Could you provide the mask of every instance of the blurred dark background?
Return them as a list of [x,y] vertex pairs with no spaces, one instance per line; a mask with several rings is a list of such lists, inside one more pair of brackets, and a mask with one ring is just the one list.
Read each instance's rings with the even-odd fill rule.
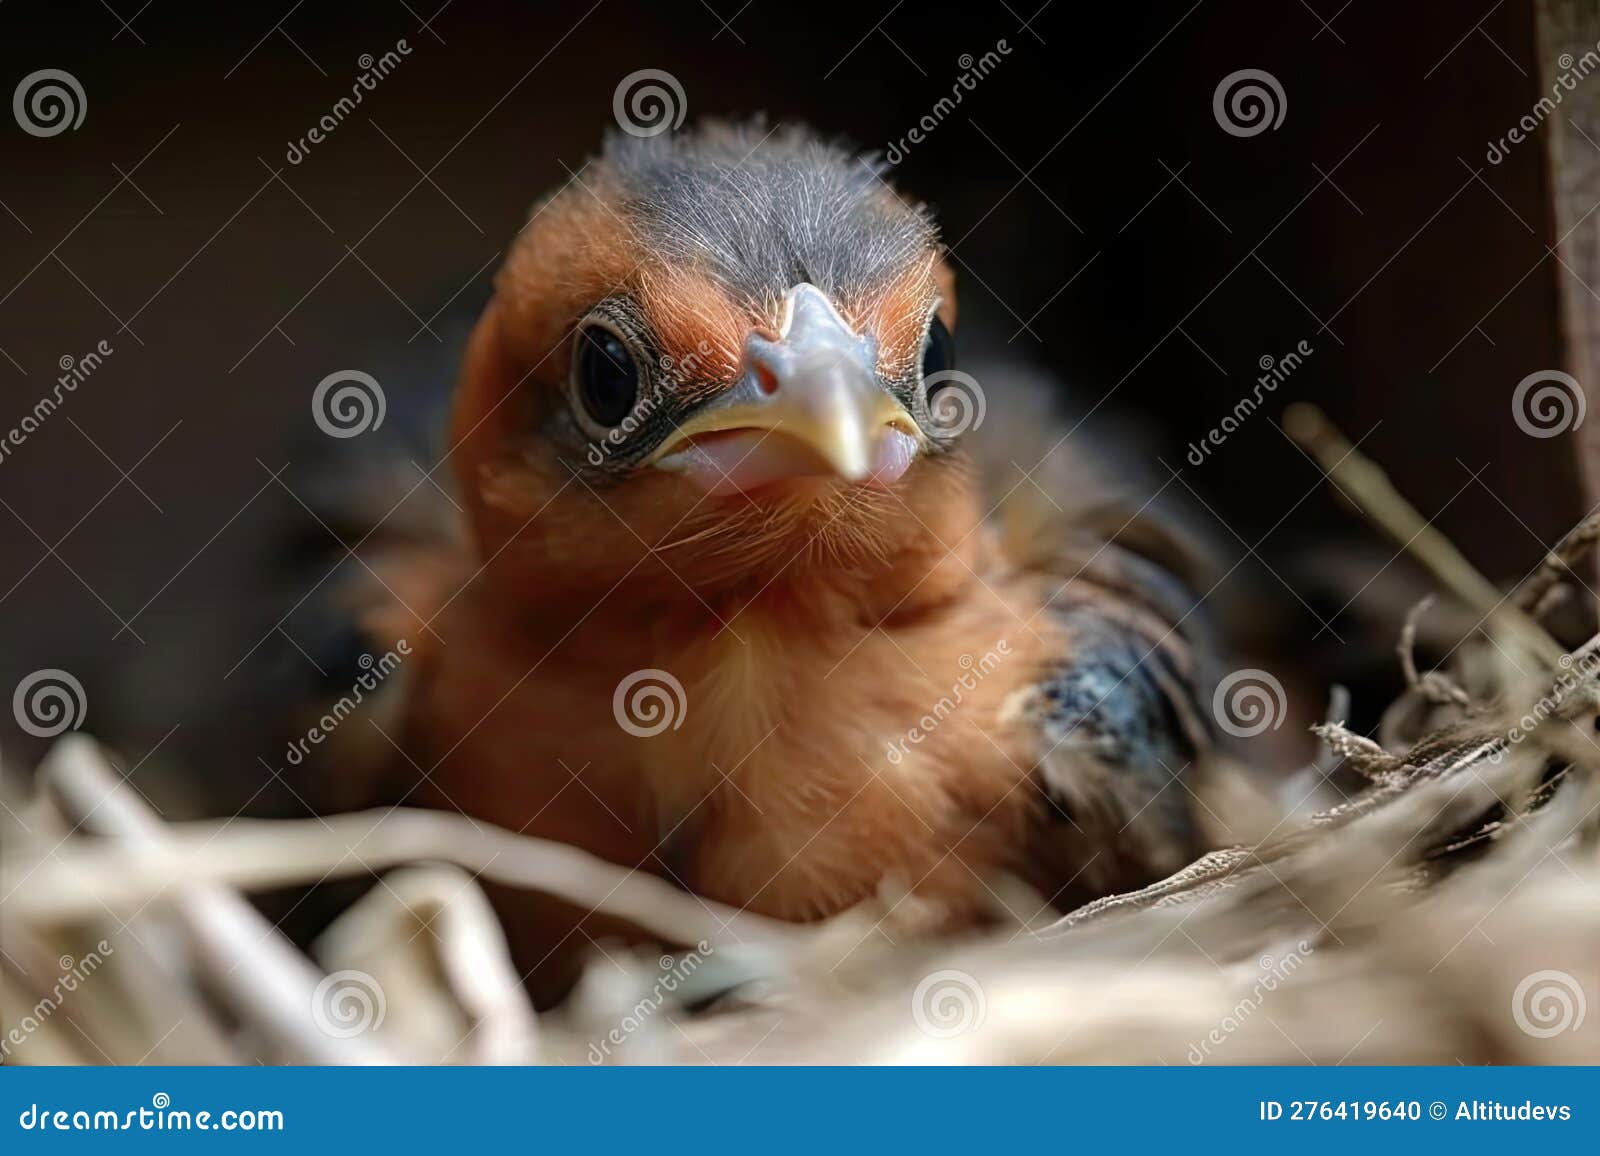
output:
[[[9,2],[0,7],[0,75],[5,95],[36,69],[62,68],[82,84],[88,113],[78,129],[40,139],[0,117],[0,430],[14,426],[53,385],[59,360],[108,342],[115,351],[0,468],[0,689],[41,666],[69,669],[88,687],[90,727],[154,746],[223,680],[247,701],[259,672],[299,658],[254,610],[287,526],[319,533],[289,491],[315,451],[310,392],[329,372],[353,366],[397,366],[394,391],[448,376],[453,353],[434,338],[483,298],[500,254],[537,196],[569,179],[611,125],[617,82],[639,68],[665,69],[683,86],[690,118],[749,115],[809,123],[880,151],[902,138],[955,86],[969,56],[1010,49],[891,173],[901,188],[936,205],[961,283],[962,332],[1058,372],[1086,420],[1076,438],[1131,424],[1181,477],[1230,571],[1216,598],[1250,606],[1245,642],[1314,698],[1326,676],[1363,677],[1357,719],[1372,720],[1396,680],[1389,651],[1404,603],[1379,598],[1407,569],[1342,506],[1278,426],[1285,404],[1318,402],[1494,580],[1520,578],[1588,505],[1570,445],[1527,437],[1509,418],[1511,389],[1532,371],[1565,365],[1549,166],[1538,139],[1489,164],[1484,155],[1544,92],[1533,4],[1269,2],[911,4],[710,0],[677,4],[388,0],[191,7],[165,1]],[[1212,105],[1220,81],[1241,68],[1269,71],[1286,94],[1282,124],[1247,138],[1222,131]],[[1263,357],[1279,358],[1303,341],[1314,351],[1226,445],[1195,466],[1186,453],[1252,389]],[[298,165],[285,154],[355,84],[364,54],[380,56],[404,38],[410,54]],[[165,681],[177,687],[129,717],[125,684]],[[37,750],[0,713],[6,754]]]

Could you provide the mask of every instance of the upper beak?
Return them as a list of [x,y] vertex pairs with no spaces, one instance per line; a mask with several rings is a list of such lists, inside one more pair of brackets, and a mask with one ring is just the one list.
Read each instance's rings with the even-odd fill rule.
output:
[[766,454],[764,477],[831,474],[854,483],[883,472],[887,460],[894,459],[903,470],[921,437],[913,418],[877,381],[875,340],[852,331],[823,292],[809,283],[798,284],[786,294],[782,324],[776,341],[752,332],[745,341],[742,376],[734,387],[683,422],[649,460],[665,468],[691,469],[699,463],[725,468],[705,451],[714,440],[705,435],[738,431],[759,435],[733,446],[741,463],[758,454]]

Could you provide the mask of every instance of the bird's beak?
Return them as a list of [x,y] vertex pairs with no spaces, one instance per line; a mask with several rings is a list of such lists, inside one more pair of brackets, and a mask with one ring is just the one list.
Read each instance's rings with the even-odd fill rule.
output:
[[733,388],[685,420],[649,460],[658,467],[688,473],[717,492],[737,491],[789,477],[831,475],[848,481],[893,480],[908,467],[922,438],[914,419],[877,380],[875,339],[853,332],[825,294],[807,282],[788,291],[777,339],[753,331],[745,341],[742,376]]

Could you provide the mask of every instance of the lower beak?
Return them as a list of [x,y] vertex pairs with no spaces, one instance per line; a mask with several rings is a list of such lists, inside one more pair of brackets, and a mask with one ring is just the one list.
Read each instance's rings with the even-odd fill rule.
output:
[[800,284],[787,294],[782,328],[776,341],[753,333],[746,339],[742,377],[732,389],[683,421],[649,460],[658,467],[687,473],[716,491],[743,490],[785,478],[828,475],[852,482],[898,478],[914,458],[921,436],[912,417],[877,381],[875,341],[851,331],[822,292],[809,284]]

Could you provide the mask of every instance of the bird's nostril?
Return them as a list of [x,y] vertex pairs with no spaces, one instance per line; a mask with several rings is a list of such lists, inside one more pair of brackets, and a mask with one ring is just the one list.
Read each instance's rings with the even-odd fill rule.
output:
[[779,388],[779,382],[772,369],[760,361],[756,361],[754,365],[756,383],[759,390],[763,395],[773,395],[777,393]]

